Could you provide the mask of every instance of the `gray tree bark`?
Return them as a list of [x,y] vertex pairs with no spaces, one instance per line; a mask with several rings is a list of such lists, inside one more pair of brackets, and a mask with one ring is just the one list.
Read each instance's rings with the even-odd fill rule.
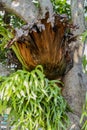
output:
[[0,10],[4,10],[3,9],[11,13],[14,13],[15,14],[24,20],[25,22],[30,24],[31,23],[35,22],[39,19],[41,19],[45,17],[46,12],[50,11],[49,12],[49,17],[52,21],[51,17],[53,14],[53,8],[51,3],[50,0],[38,0],[40,8],[39,6],[39,8],[35,6],[35,4],[31,1],[33,0],[12,0],[14,1],[10,0],[0,0]]
[[10,70],[5,66],[1,63],[0,64],[0,76],[6,76],[10,74]]
[[81,124],[79,123],[81,116],[83,104],[85,100],[85,96],[86,88],[85,79],[82,69],[82,58],[83,54],[84,44],[82,41],[82,37],[79,35],[84,32],[85,28],[84,19],[84,0],[71,0],[71,6],[72,18],[73,24],[78,26],[78,29],[77,29],[73,31],[74,35],[75,35],[79,36],[77,37],[77,41],[72,43],[73,47],[73,67],[66,75],[64,79],[65,87],[63,93],[64,96],[68,102],[71,107],[73,111],[73,112],[71,115],[69,112],[70,121],[71,119],[71,124],[69,128],[69,130],[81,130]]
[[[81,126],[79,122],[81,116],[83,103],[85,95],[86,87],[85,83],[86,84],[83,72],[82,71],[82,63],[83,47],[84,47],[82,43],[81,38],[79,35],[83,32],[85,28],[84,23],[84,19],[83,10],[84,0],[71,0],[71,4],[72,18],[74,24],[79,26],[80,27],[72,32],[76,35],[78,35],[77,39],[78,40],[69,45],[73,51],[73,68],[66,74],[64,78],[64,82],[65,86],[63,92],[64,97],[65,97],[73,111],[73,114],[69,113],[69,115],[71,123],[70,127],[66,130],[80,130],[81,128]],[[19,16],[27,22],[25,23],[31,23],[37,21],[37,19],[40,19],[44,17],[46,12],[49,11],[50,20],[54,20],[52,19],[53,11],[52,6],[50,0],[39,0],[40,4],[40,8],[35,7],[35,6],[32,2],[32,0],[13,0],[15,1],[7,0],[0,0],[0,6],[2,11],[3,7],[5,10],[10,11],[14,13]]]

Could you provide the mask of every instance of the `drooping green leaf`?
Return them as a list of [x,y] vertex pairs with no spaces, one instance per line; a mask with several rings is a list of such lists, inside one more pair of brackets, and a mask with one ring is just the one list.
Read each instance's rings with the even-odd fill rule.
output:
[[[2,78],[0,78],[1,83],[0,88],[0,110],[1,114],[8,108],[10,107],[11,109],[9,115],[10,120],[11,118],[11,124],[16,126],[15,127],[14,129],[17,130],[20,126],[20,128],[25,130],[26,128],[30,130],[37,130],[40,128],[42,128],[44,130],[57,130],[55,129],[61,130],[59,129],[65,130],[67,127],[69,123],[69,120],[67,114],[68,109],[67,104],[65,100],[61,94],[61,89],[58,87],[56,83],[61,83],[60,81],[56,80],[49,80],[46,78],[45,77],[42,66],[37,66],[35,69],[30,72],[23,70],[19,70],[8,77]],[[4,108],[3,106],[4,104]]]

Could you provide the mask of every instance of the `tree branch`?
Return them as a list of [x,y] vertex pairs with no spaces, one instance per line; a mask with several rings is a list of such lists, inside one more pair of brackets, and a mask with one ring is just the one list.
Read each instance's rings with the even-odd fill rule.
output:
[[14,0],[13,1],[11,0],[0,0],[0,8],[1,6],[0,10],[2,10],[2,9],[7,11],[11,13],[11,12],[15,14],[21,18],[28,23],[32,23],[33,22],[38,20],[36,19],[42,19],[45,15],[45,14],[48,10],[50,15],[50,19],[53,13],[53,10],[52,5],[50,1],[51,0],[39,0],[40,7],[36,7],[32,1],[33,0],[16,0],[18,1]]

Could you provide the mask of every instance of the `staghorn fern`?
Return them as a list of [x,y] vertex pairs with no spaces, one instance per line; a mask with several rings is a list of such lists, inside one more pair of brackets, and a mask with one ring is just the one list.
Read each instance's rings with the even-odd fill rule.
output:
[[61,94],[61,90],[57,85],[56,83],[60,84],[62,83],[58,80],[48,80],[43,73],[43,69],[40,65],[30,72],[28,72],[24,70],[19,70],[8,77],[1,77],[0,91],[0,114],[4,113],[4,111],[8,108],[10,108],[9,119],[11,121],[11,125],[15,125],[15,130],[18,130],[19,126],[21,130],[29,129],[27,130],[37,130],[40,128],[42,128],[42,130],[66,130],[67,127],[69,123],[69,120],[67,114],[68,109],[67,104],[67,103]]

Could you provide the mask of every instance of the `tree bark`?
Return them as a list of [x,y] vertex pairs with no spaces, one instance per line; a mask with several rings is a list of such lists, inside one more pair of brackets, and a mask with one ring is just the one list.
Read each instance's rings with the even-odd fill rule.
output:
[[78,0],[80,1],[76,0],[71,0],[71,6],[72,18],[73,24],[78,26],[78,29],[77,29],[73,31],[74,35],[78,36],[77,37],[77,41],[72,43],[73,47],[73,67],[66,75],[64,79],[64,84],[65,86],[63,92],[64,97],[65,97],[73,111],[73,112],[71,115],[69,112],[70,121],[71,119],[71,124],[69,128],[71,130],[80,130],[81,128],[81,124],[79,123],[81,116],[83,104],[85,100],[84,96],[85,98],[86,87],[84,75],[82,69],[82,59],[83,53],[84,43],[82,43],[82,37],[79,35],[84,32],[85,28],[84,19],[84,0]]
[[71,13],[73,24],[78,26],[78,30],[77,28],[74,32],[74,34],[78,35],[82,34],[85,29],[85,25],[84,14],[84,0],[74,0],[76,1],[71,0]]
[[4,65],[1,63],[0,64],[0,76],[6,76],[10,74],[11,73],[9,69]]
[[53,12],[53,10],[52,5],[50,1],[51,0],[39,0],[39,7],[36,7],[32,1],[33,0],[25,0],[27,1],[23,0],[12,0],[14,1],[10,0],[0,0],[0,10],[5,10],[11,13],[13,13],[17,15],[17,16],[21,18],[27,23],[31,23],[35,22],[39,19],[41,19],[45,17],[46,12],[49,12],[49,16],[50,16],[49,20],[52,21],[51,16],[52,18]]

